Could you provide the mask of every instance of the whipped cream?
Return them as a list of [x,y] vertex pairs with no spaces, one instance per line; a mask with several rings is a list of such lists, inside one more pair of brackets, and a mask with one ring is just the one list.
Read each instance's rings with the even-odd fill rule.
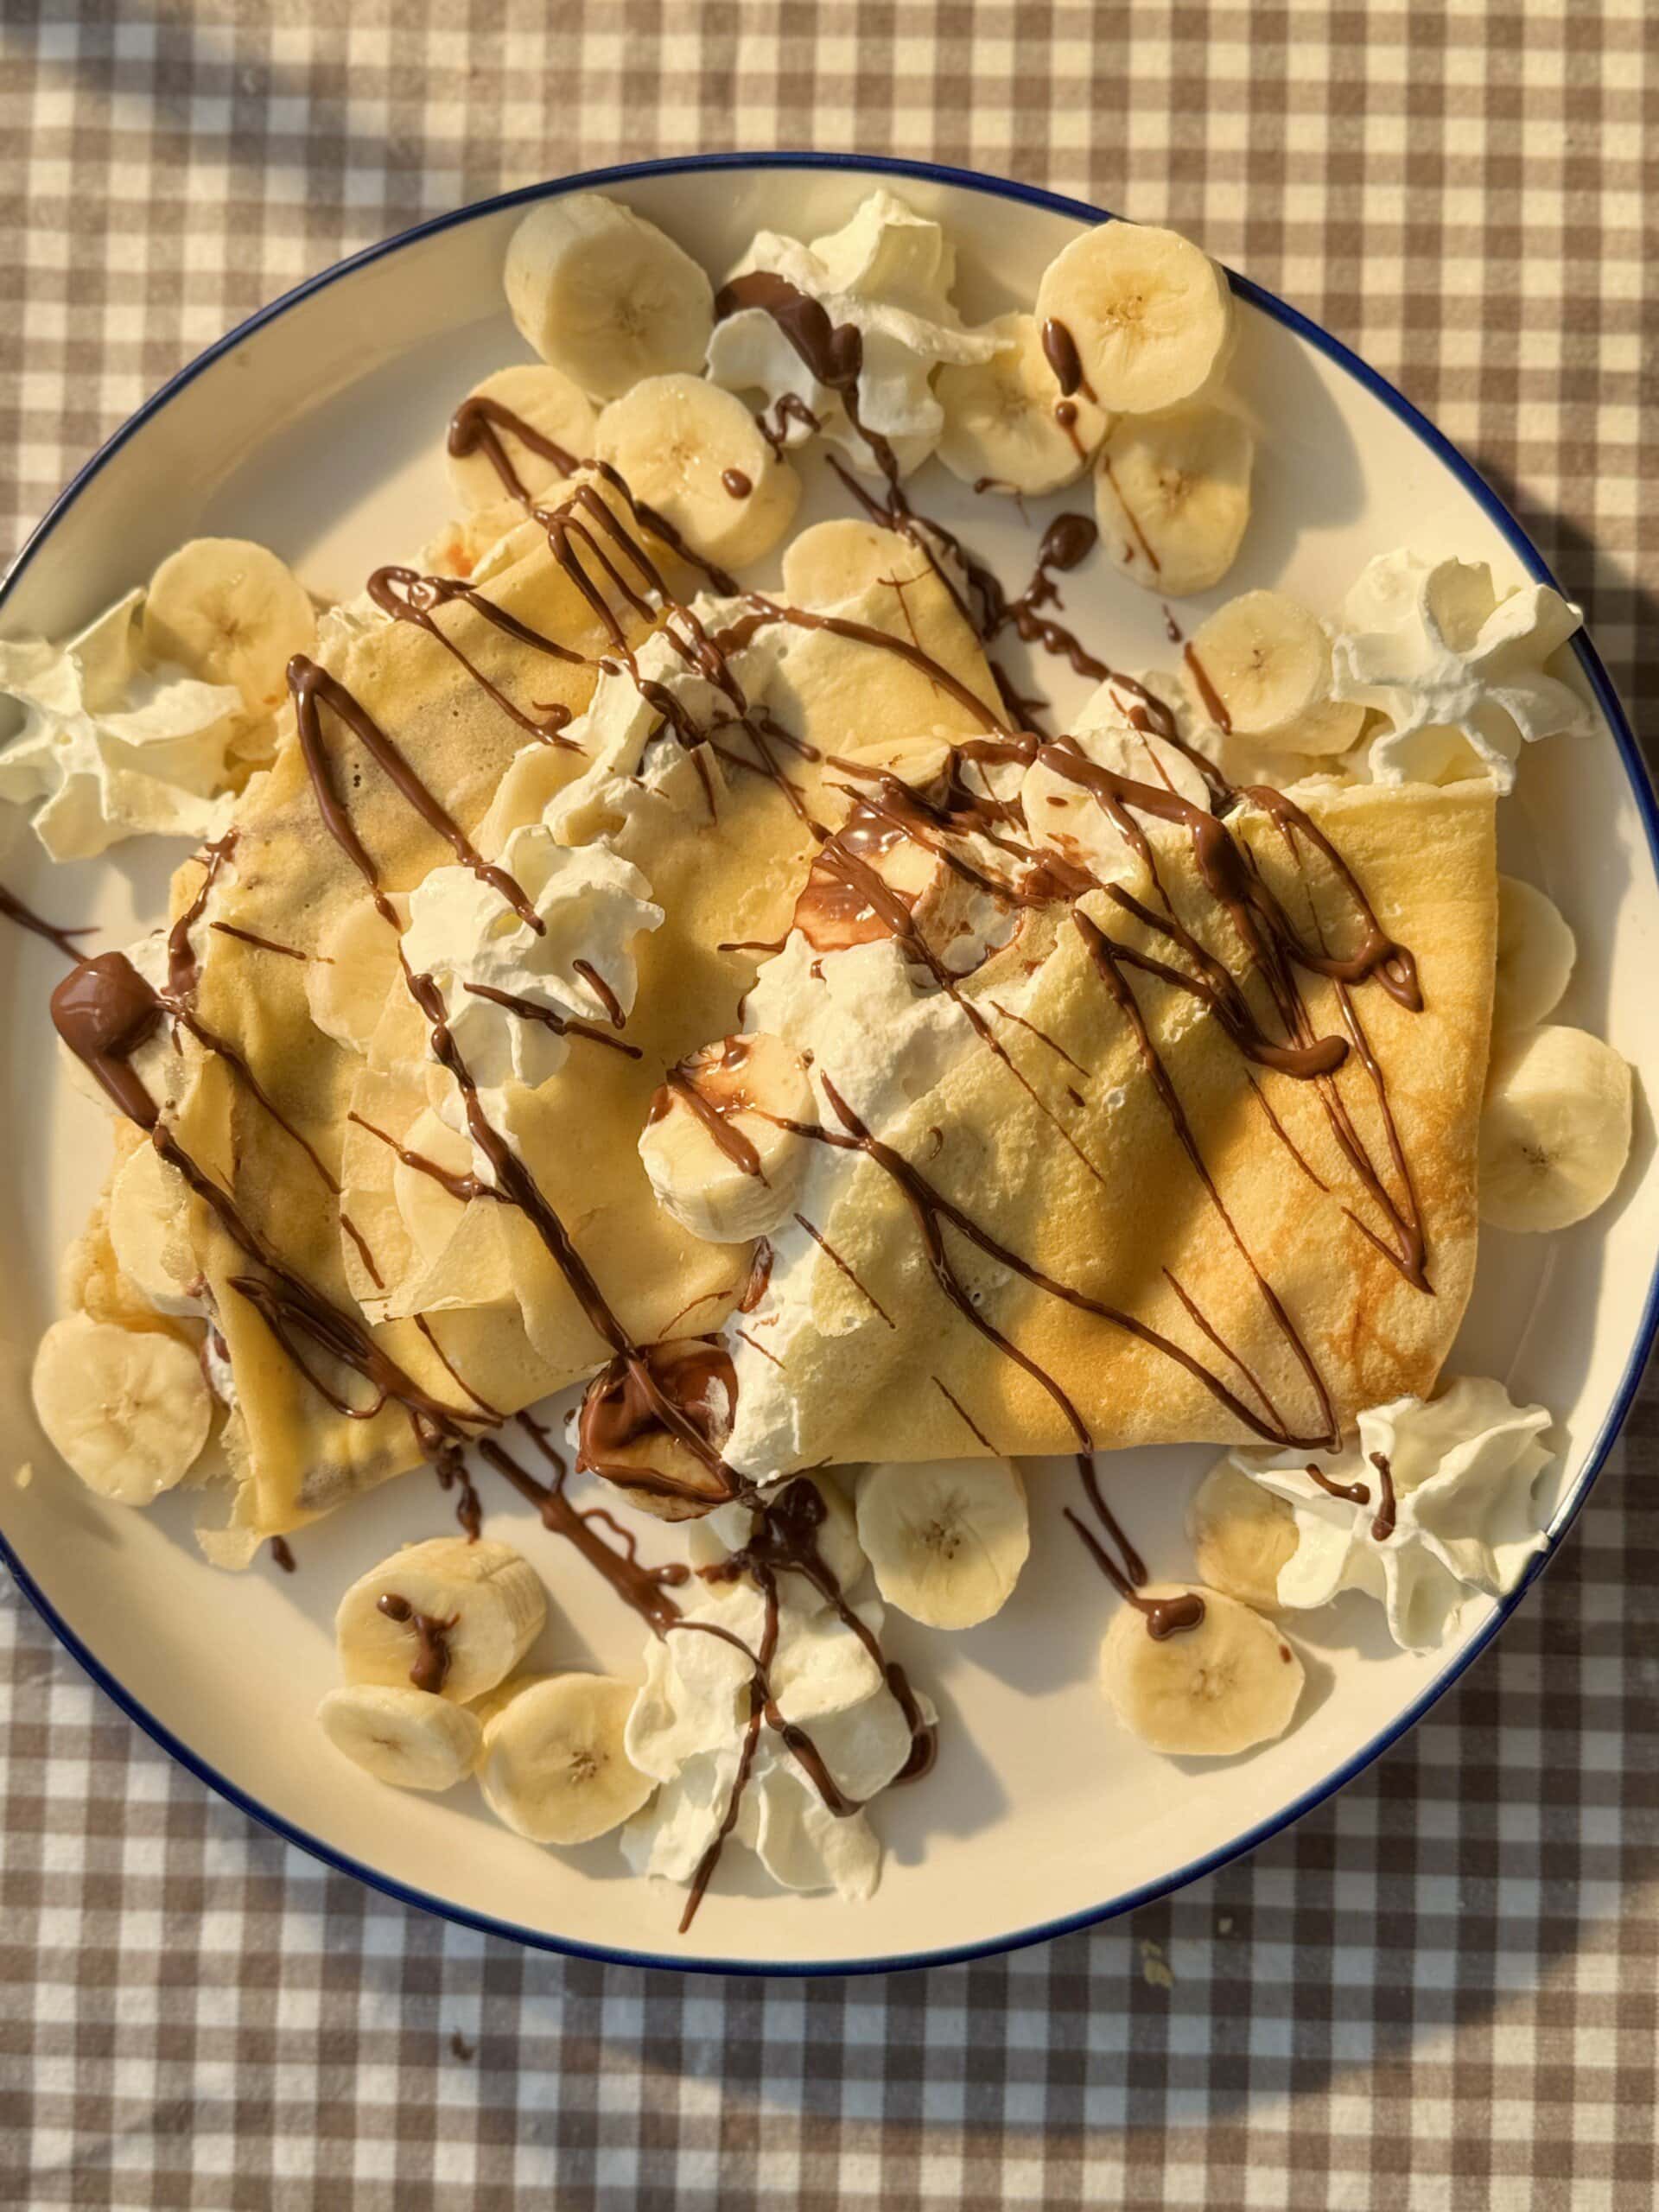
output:
[[1501,793],[1511,790],[1522,746],[1553,734],[1586,734],[1592,724],[1589,710],[1570,686],[1546,672],[1543,664],[1580,627],[1581,614],[1547,586],[1529,583],[1500,594],[1485,563],[1432,562],[1404,549],[1372,559],[1348,594],[1332,642],[1333,695],[1382,712],[1392,726],[1367,747],[1371,779],[1387,785],[1415,780],[1442,784],[1469,776],[1486,775]]
[[238,731],[244,702],[238,689],[200,683],[169,664],[147,668],[139,658],[136,620],[144,594],[134,591],[63,645],[36,639],[0,645],[0,692],[22,708],[22,728],[0,752],[0,798],[20,804],[44,799],[33,818],[34,831],[54,861],[93,857],[133,834],[158,834],[202,839],[219,834],[228,819],[226,750]]
[[[871,194],[841,229],[806,243],[767,230],[760,232],[730,276],[761,270],[779,276],[823,306],[833,325],[856,327],[863,348],[856,389],[858,416],[865,429],[890,443],[900,473],[906,475],[933,452],[944,428],[943,410],[930,385],[931,372],[940,363],[983,362],[998,348],[995,334],[966,330],[949,297],[955,275],[955,251],[942,228],[884,189]],[[716,323],[709,342],[707,367],[713,380],[734,391],[760,389],[772,410],[786,393],[802,403],[855,468],[880,474],[868,442],[858,434],[838,393],[820,382],[766,309],[742,307]],[[777,421],[785,445],[811,435],[810,425],[786,414]]]
[[[410,893],[409,925],[403,939],[404,959],[412,973],[431,975],[443,997],[446,1022],[480,1091],[498,1091],[514,1082],[532,1089],[557,1072],[569,1052],[569,1039],[548,1023],[482,995],[491,990],[565,1020],[610,1023],[613,1001],[626,1017],[638,991],[635,940],[664,919],[643,874],[602,845],[563,847],[544,824],[515,830],[502,849],[499,864],[520,887],[543,926],[538,935],[496,888],[461,866],[436,868]],[[579,970],[578,963],[591,969],[600,983]]]
[[[726,1818],[736,1783],[748,1715],[752,1661],[721,1638],[691,1629],[676,1629],[647,1648],[645,1681],[628,1719],[625,1740],[629,1758],[661,1787],[621,1832],[623,1854],[633,1871],[689,1883]],[[843,1795],[866,1804],[899,1773],[911,1754],[911,1730],[879,1667],[855,1633],[798,1577],[780,1580],[778,1637],[767,1678],[784,1719],[805,1729]],[[730,1840],[754,1852],[772,1879],[794,1891],[835,1889],[843,1899],[867,1899],[879,1881],[882,1846],[863,1811],[836,1818],[778,1732],[762,1722]],[[766,1599],[748,1578],[705,1586],[682,1618],[714,1624],[757,1655],[766,1630]],[[879,1634],[884,1613],[870,1599],[852,1608],[873,1634]],[[747,1510],[739,1509],[745,1526],[730,1531],[740,1541],[747,1535]]]
[[[1430,1402],[1409,1395],[1359,1414],[1357,1442],[1338,1457],[1234,1452],[1232,1464],[1291,1504],[1298,1534],[1297,1547],[1277,1578],[1278,1601],[1296,1610],[1322,1605],[1346,1588],[1359,1588],[1382,1603],[1393,1639],[1404,1649],[1433,1649],[1446,1641],[1471,1592],[1497,1595],[1514,1588],[1530,1558],[1547,1547],[1535,1494],[1539,1477],[1555,1455],[1540,1440],[1552,1418],[1542,1406],[1515,1406],[1500,1383],[1486,1378],[1459,1378]],[[1337,1486],[1364,1488],[1364,1503],[1330,1496],[1306,1471],[1310,1463]],[[1392,1528],[1389,1525],[1387,1489],[1374,1454],[1386,1460],[1394,1503]]]
[[[563,735],[588,755],[588,768],[549,803],[543,817],[562,843],[576,844],[626,822],[643,791],[656,792],[696,821],[709,819],[711,785],[716,796],[725,785],[717,754],[702,746],[695,762],[662,709],[660,695],[665,692],[696,729],[706,733],[738,717],[738,706],[729,691],[711,681],[697,663],[696,644],[701,632],[717,631],[747,608],[747,601],[703,594],[686,611],[671,607],[663,623],[634,650],[632,668],[620,661],[603,664],[587,709],[569,723]],[[741,698],[757,706],[792,639],[778,630],[761,630],[747,646],[727,658],[726,667]]]

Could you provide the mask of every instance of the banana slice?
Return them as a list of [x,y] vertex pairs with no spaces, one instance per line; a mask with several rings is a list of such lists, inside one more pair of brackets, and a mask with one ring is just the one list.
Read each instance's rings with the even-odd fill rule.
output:
[[188,1191],[181,1175],[146,1141],[137,1145],[113,1178],[109,1194],[108,1234],[118,1268],[157,1312],[177,1317],[200,1313],[200,1273],[187,1234]]
[[1030,1538],[1026,1489],[1018,1470],[1008,1460],[963,1459],[918,1463],[884,1463],[867,1470],[857,1484],[857,1531],[883,1599],[912,1618],[934,1627],[964,1630],[991,1618],[1007,1601],[1028,1554]]
[[1498,920],[1493,1030],[1510,1031],[1540,1024],[1553,1011],[1565,992],[1576,961],[1576,938],[1557,907],[1542,891],[1520,880],[1500,874],[1498,880]]
[[1233,330],[1232,297],[1224,273],[1197,246],[1174,232],[1114,220],[1077,238],[1049,264],[1038,289],[1035,315],[1039,326],[1058,321],[1069,333],[1084,380],[1103,409],[1145,415],[1189,400],[1208,385],[1230,353]]
[[697,553],[712,561],[738,568],[760,559],[779,542],[793,519],[802,486],[794,467],[772,452],[749,410],[735,394],[696,375],[677,373],[646,378],[604,409],[596,425],[594,451],[620,472],[636,497],[662,512]]
[[925,574],[930,566],[925,551],[901,533],[856,517],[837,517],[812,525],[799,533],[785,549],[781,567],[785,600],[801,608],[819,609],[859,595],[878,582],[907,583]]
[[1102,1644],[1102,1684],[1122,1726],[1155,1750],[1174,1757],[1229,1757],[1281,1736],[1293,1719],[1306,1681],[1301,1662],[1275,1627],[1246,1605],[1211,1587],[1154,1583],[1141,1593],[1150,1599],[1195,1595],[1204,1601],[1204,1618],[1198,1627],[1156,1639],[1148,1632],[1147,1617],[1135,1606],[1126,1605],[1116,1613]]
[[1166,597],[1179,597],[1211,588],[1234,563],[1249,519],[1254,440],[1249,427],[1237,416],[1220,409],[1198,405],[1140,420],[1126,417],[1117,423],[1102,445],[1096,475],[1096,503],[1103,549],[1134,582]]
[[1581,1030],[1562,1025],[1525,1029],[1496,1040],[1490,1066],[1479,1130],[1479,1211],[1482,1220],[1501,1229],[1535,1232],[1562,1229],[1586,1217],[1607,1199],[1620,1179],[1632,1140],[1632,1084],[1630,1066],[1608,1045]]
[[399,1788],[442,1792],[461,1782],[474,1770],[482,1750],[483,1729],[476,1714],[442,1698],[404,1684],[397,1686],[356,1685],[330,1691],[318,1707],[318,1719],[336,1750],[378,1780]]
[[[389,1558],[346,1590],[336,1614],[336,1643],[342,1671],[348,1683],[403,1687],[423,1662],[429,1679],[421,1685],[463,1704],[493,1688],[516,1669],[546,1622],[546,1595],[533,1567],[509,1547],[499,1542],[444,1537],[411,1545]],[[402,1599],[405,1609],[382,1610],[383,1599]],[[435,1663],[433,1646],[442,1643],[445,1663]],[[423,1633],[416,1616],[436,1627]]]
[[486,1726],[480,1781],[484,1796],[495,1814],[512,1830],[537,1843],[570,1846],[588,1842],[616,1827],[646,1802],[656,1783],[633,1766],[624,1748],[624,1731],[636,1694],[635,1687],[608,1676],[572,1672],[539,1681],[507,1702]]
[[510,242],[503,273],[508,308],[521,334],[541,357],[595,399],[614,398],[641,381],[669,372],[700,370],[713,327],[713,289],[706,272],[658,228],[620,203],[589,192],[546,200],[524,217]]
[[949,732],[928,733],[918,732],[850,742],[835,754],[836,760],[871,773],[889,775],[913,789],[924,789],[935,781],[944,770],[953,747],[953,736]]
[[1206,1477],[1187,1507],[1187,1530],[1194,1548],[1195,1564],[1205,1583],[1259,1611],[1277,1610],[1278,1573],[1296,1550],[1299,1538],[1294,1516],[1287,1501],[1257,1484],[1223,1457]]
[[[560,370],[539,363],[512,365],[490,375],[472,389],[467,398],[494,401],[572,458],[580,460],[590,454],[598,414],[586,395]],[[499,509],[504,495],[503,481],[486,454],[475,452],[448,455],[449,480],[464,512],[474,514]],[[497,429],[516,475],[531,500],[564,477],[558,462],[506,430]],[[522,511],[513,506],[507,528],[524,519]]]
[[46,1435],[72,1470],[96,1493],[124,1504],[144,1506],[182,1479],[208,1440],[213,1402],[194,1347],[161,1329],[130,1329],[75,1314],[54,1323],[44,1334],[35,1355],[31,1383],[35,1410]]
[[638,1147],[656,1197],[674,1219],[690,1234],[710,1242],[741,1243],[779,1227],[792,1211],[804,1172],[810,1141],[777,1122],[810,1122],[815,1115],[805,1065],[792,1049],[775,1036],[754,1033],[704,1046],[681,1063],[654,1097]]
[[1187,686],[1199,711],[1237,735],[1270,740],[1329,702],[1332,665],[1329,641],[1317,618],[1300,603],[1274,590],[1255,590],[1232,599],[1205,620],[1192,637],[1184,661]]
[[[323,934],[316,957],[307,963],[303,984],[311,1020],[326,1035],[355,1052],[366,1056],[390,994],[400,974],[399,939],[371,899],[353,898]],[[407,921],[408,897],[393,893],[391,903],[402,919]]]
[[150,579],[143,610],[142,633],[145,651],[155,659],[177,663],[201,681],[238,688],[251,714],[270,714],[285,697],[285,670],[291,656],[308,651],[316,640],[316,619],[310,596],[288,566],[264,546],[239,539],[201,538],[190,541],[162,562]]
[[1108,428],[1108,416],[1082,391],[1061,397],[1042,345],[1041,325],[1032,314],[1012,314],[998,318],[978,334],[996,336],[999,348],[986,362],[944,365],[936,376],[933,389],[944,411],[944,428],[937,451],[947,467],[965,482],[1008,493],[1048,494],[1074,481],[1083,474]]

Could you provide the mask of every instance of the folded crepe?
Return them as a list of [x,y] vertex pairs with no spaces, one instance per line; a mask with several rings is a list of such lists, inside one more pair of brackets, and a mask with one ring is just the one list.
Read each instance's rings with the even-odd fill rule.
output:
[[[1211,1007],[1135,959],[1193,967],[1156,925],[1092,889],[1075,910],[1116,946],[1122,1002],[1066,902],[1027,911],[1014,937],[945,996],[891,938],[817,959],[800,933],[762,975],[749,1014],[810,1058],[820,1122],[842,1142],[815,1141],[794,1217],[773,1234],[766,1293],[726,1333],[736,1405],[726,1459],[747,1475],[818,1464],[1200,1441],[1314,1444],[1379,1402],[1430,1389],[1461,1319],[1476,1262],[1476,1135],[1488,1048],[1497,930],[1492,792],[1469,785],[1304,789],[1305,816],[1346,861],[1386,934],[1415,955],[1422,1006],[1414,1011],[1373,980],[1346,986],[1302,975],[1312,1036],[1350,1042],[1344,1064],[1319,1081],[1250,1062]],[[1306,944],[1347,954],[1356,938],[1354,896],[1314,842],[1246,802],[1226,822]],[[1232,925],[1200,880],[1188,836],[1152,824],[1158,871],[1181,923],[1240,976],[1269,1037],[1284,1034]],[[844,1141],[856,1122],[889,1149],[884,1160]],[[965,1007],[976,1007],[1013,1067],[976,1035]]]
[[[372,894],[353,860],[327,830],[290,717],[274,766],[238,805],[233,846],[218,871],[206,922],[194,930],[196,1017],[219,1051],[181,1040],[191,1065],[171,1126],[179,1147],[223,1192],[273,1262],[351,1318],[429,1399],[461,1415],[506,1414],[594,1370],[609,1352],[529,1218],[489,1198],[429,1190],[418,1244],[397,1190],[397,1152],[431,1100],[428,1030],[390,956],[385,1014],[361,1052],[326,1036],[313,1019],[306,977]],[[597,837],[642,871],[664,921],[638,944],[639,997],[623,1033],[637,1058],[577,1040],[556,1076],[506,1100],[507,1133],[629,1337],[639,1343],[722,1322],[744,1283],[747,1255],[692,1239],[656,1205],[636,1151],[638,1134],[664,1072],[705,1037],[734,1028],[759,955],[785,928],[813,836],[740,730],[722,738],[721,756],[652,781],[621,779],[621,808],[587,807],[565,834]],[[528,734],[501,700],[548,719],[582,714],[594,689],[594,663],[639,645],[651,626],[601,563],[585,561],[586,588],[556,559],[544,529],[527,523],[497,546],[471,580],[492,607],[583,659],[550,656],[460,598],[442,606],[434,629],[357,606],[325,625],[316,660],[384,733],[464,833],[491,853],[588,770],[585,756]],[[184,1224],[234,1379],[224,1446],[236,1480],[228,1529],[203,1534],[211,1554],[227,1563],[423,1459],[430,1439],[397,1397],[381,1404],[355,1363],[246,1287],[270,1274],[200,1196],[186,1204]],[[808,807],[823,797],[825,752],[921,727],[962,732],[977,720],[919,668],[807,632],[795,640],[766,697],[769,715],[798,743],[779,755]],[[332,781],[383,893],[406,895],[455,854],[326,702],[319,721]],[[918,649],[988,704],[997,696],[982,652],[953,596],[931,572],[897,588],[876,584],[846,612]],[[171,918],[186,916],[203,888],[203,861],[193,858],[175,878]],[[654,538],[650,556],[687,597],[692,579]]]

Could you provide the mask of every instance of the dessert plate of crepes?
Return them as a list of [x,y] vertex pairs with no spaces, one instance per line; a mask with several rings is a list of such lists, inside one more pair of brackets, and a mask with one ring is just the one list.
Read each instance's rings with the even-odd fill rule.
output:
[[1654,1331],[1655,802],[1581,619],[1473,470],[1373,372],[1187,238],[1009,184],[898,162],[722,156],[560,181],[435,222],[315,278],[211,350],[139,413],[65,493],[0,595],[0,988],[5,996],[5,1542],[20,1585],[92,1674],[178,1758],[278,1832],[409,1902],[532,1943],[662,1965],[828,1972],[965,1956],[1086,1923],[1192,1878],[1296,1817],[1384,1750],[1486,1643],[1559,1546],[1608,1452]]

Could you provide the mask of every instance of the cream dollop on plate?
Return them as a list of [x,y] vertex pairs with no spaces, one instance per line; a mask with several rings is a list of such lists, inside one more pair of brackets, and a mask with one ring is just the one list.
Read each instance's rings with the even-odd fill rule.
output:
[[[760,231],[731,276],[762,270],[779,276],[823,307],[833,325],[856,327],[861,341],[861,363],[856,385],[858,414],[864,429],[887,441],[901,474],[908,474],[933,452],[944,429],[944,412],[929,381],[938,364],[986,362],[998,349],[995,334],[965,330],[949,296],[955,278],[955,248],[941,227],[883,188],[871,194],[842,228],[806,243],[777,232]],[[747,306],[717,321],[709,342],[707,368],[715,381],[735,391],[760,390],[770,410],[791,394],[817,417],[824,435],[858,469],[878,474],[869,445],[855,427],[839,394],[818,379],[768,311]],[[796,444],[811,434],[810,423],[787,414],[777,422],[785,444]]]
[[[1291,1505],[1297,1529],[1297,1547],[1278,1573],[1279,1603],[1299,1610],[1324,1605],[1346,1588],[1360,1588],[1383,1604],[1391,1636],[1403,1649],[1433,1649],[1446,1642],[1470,1592],[1497,1595],[1514,1588],[1531,1557],[1547,1546],[1535,1497],[1538,1478],[1555,1455],[1539,1440],[1552,1422],[1546,1408],[1514,1405],[1501,1383],[1484,1378],[1459,1378],[1432,1402],[1407,1396],[1359,1414],[1357,1442],[1338,1456],[1268,1456],[1247,1450],[1232,1454],[1233,1464]],[[1364,1492],[1363,1499],[1332,1497],[1306,1471],[1311,1464],[1332,1484]]]
[[1391,726],[1368,745],[1370,775],[1378,784],[1443,783],[1484,773],[1503,792],[1511,790],[1522,744],[1555,734],[1584,734],[1591,726],[1590,710],[1568,684],[1545,672],[1544,664],[1580,626],[1581,614],[1548,586],[1530,582],[1500,593],[1485,563],[1431,562],[1404,548],[1371,560],[1345,599],[1332,646],[1333,696],[1382,711]]
[[226,751],[245,708],[238,689],[199,682],[172,664],[144,665],[137,645],[137,619],[145,594],[135,590],[62,645],[36,639],[0,645],[0,693],[22,707],[22,727],[0,753],[0,800],[21,804],[43,799],[31,826],[54,861],[94,857],[130,836],[149,833],[201,839],[217,835],[228,820]]
[[[621,1831],[622,1853],[633,1871],[689,1883],[727,1816],[742,1755],[754,1669],[743,1650],[692,1625],[674,1630],[647,1649],[645,1678],[629,1717],[624,1742],[631,1761],[660,1784],[653,1798]],[[783,1717],[806,1730],[842,1794],[864,1805],[896,1777],[911,1756],[911,1730],[876,1662],[832,1607],[794,1602],[779,1605],[777,1643],[767,1677]],[[753,1851],[773,1879],[791,1891],[835,1889],[844,1900],[867,1898],[880,1876],[881,1843],[863,1811],[836,1817],[779,1733],[762,1720],[730,1840]],[[753,1580],[712,1584],[683,1611],[683,1620],[719,1627],[758,1655],[766,1629],[766,1599]],[[872,1599],[854,1608],[873,1633],[880,1633],[883,1609]]]

